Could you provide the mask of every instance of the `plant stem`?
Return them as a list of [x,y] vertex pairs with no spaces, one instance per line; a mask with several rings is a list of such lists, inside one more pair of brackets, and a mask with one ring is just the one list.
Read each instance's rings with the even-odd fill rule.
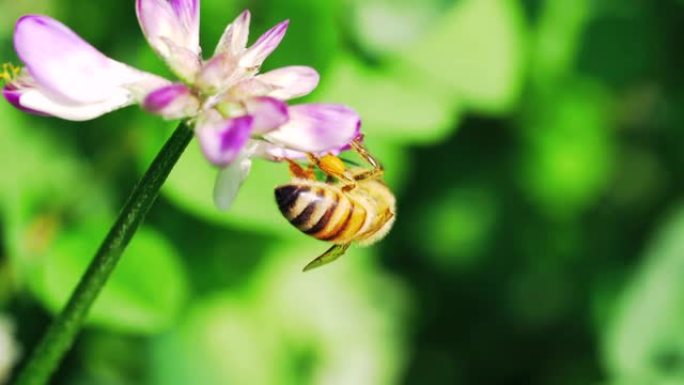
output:
[[54,320],[17,378],[16,385],[42,385],[46,383],[72,345],[91,307],[113,271],[126,247],[158,196],[159,191],[174,166],[192,138],[192,131],[185,123],[181,123],[167,141],[131,194],[119,215],[61,313]]

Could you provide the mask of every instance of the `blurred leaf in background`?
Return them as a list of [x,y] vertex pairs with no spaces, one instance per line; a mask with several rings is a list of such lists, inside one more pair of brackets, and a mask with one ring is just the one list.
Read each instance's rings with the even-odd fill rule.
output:
[[428,34],[414,44],[407,47],[402,56],[418,70],[422,71],[430,80],[451,88],[453,93],[467,105],[478,110],[489,112],[503,112],[513,107],[519,95],[524,73],[525,32],[522,10],[518,1],[498,0],[464,0],[458,2],[448,10]]
[[[316,276],[311,275],[303,279],[299,269],[293,266],[292,261],[302,261],[321,252],[319,247],[301,247],[286,243],[273,248],[270,266],[256,274],[252,284],[236,292],[220,292],[195,303],[178,331],[162,336],[155,341],[153,353],[155,384],[219,383],[262,384],[276,383],[289,384],[316,383],[340,384],[359,383],[396,384],[403,359],[402,329],[396,323],[406,315],[405,293],[395,281],[381,275],[373,266],[371,253],[356,250],[345,257],[348,263],[340,269],[323,271]],[[355,322],[349,322],[348,315],[353,315]]]
[[3,314],[0,314],[0,384],[6,383],[14,366],[20,355],[20,348],[15,340],[15,326],[12,320]]
[[[154,333],[164,330],[174,323],[175,318],[183,307],[187,294],[187,284],[183,268],[173,248],[163,236],[150,229],[140,229],[123,255],[123,259],[90,312],[90,320],[94,323],[119,331],[141,333]],[[88,263],[94,247],[103,237],[101,229],[87,228],[85,229],[74,229],[54,243],[32,285],[36,296],[52,311],[56,312],[62,308]]]
[[615,310],[612,322],[608,324],[603,334],[605,362],[610,373],[617,378],[636,382],[675,383],[684,381],[684,299],[684,281],[681,276],[684,272],[684,208],[680,206],[675,209],[653,238],[643,258],[643,266],[638,268],[617,302],[613,306]]

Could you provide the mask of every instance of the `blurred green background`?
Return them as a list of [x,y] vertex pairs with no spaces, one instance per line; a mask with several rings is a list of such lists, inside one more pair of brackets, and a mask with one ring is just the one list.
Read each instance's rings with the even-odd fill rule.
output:
[[[604,384],[609,385],[684,384],[684,108],[684,0],[544,0],[202,0],[202,34],[205,51],[210,52],[226,24],[245,8],[253,10],[253,38],[285,17],[292,20],[285,42],[266,63],[268,68],[291,64],[311,64],[323,74],[321,86],[308,100],[348,103],[362,113],[368,146],[386,165],[388,182],[399,198],[398,221],[386,240],[374,247],[353,249],[337,263],[304,275],[299,269],[328,246],[298,233],[281,218],[273,199],[273,187],[289,178],[285,165],[259,161],[230,212],[218,212],[210,202],[214,172],[192,142],[92,312],[90,322],[52,382],[59,385],[311,384],[368,385],[401,384]],[[61,307],[139,176],[163,143],[172,126],[133,107],[90,122],[78,123],[27,116],[0,102],[0,383],[8,379],[12,361],[19,367],[55,312]],[[160,74],[169,74],[145,43],[135,19],[133,1],[54,0],[28,1],[0,0],[0,58],[16,62],[11,42],[12,23],[24,13],[45,13],[61,20],[111,57]]]

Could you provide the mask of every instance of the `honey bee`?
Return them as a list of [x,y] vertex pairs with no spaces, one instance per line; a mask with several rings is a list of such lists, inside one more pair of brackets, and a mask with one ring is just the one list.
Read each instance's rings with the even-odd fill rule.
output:
[[[276,187],[275,192],[276,201],[281,212],[290,223],[304,233],[317,239],[333,243],[329,249],[305,266],[303,271],[307,271],[334,261],[344,254],[353,242],[364,246],[377,242],[389,232],[395,220],[395,197],[382,180],[384,171],[381,165],[366,149],[358,139],[351,143],[352,149],[371,165],[371,168],[355,167],[347,168],[341,159],[330,154],[319,158],[312,154],[307,154],[311,164],[307,170],[292,160],[288,160],[293,178],[290,183]],[[317,180],[313,171],[316,166],[328,177],[325,182]]]

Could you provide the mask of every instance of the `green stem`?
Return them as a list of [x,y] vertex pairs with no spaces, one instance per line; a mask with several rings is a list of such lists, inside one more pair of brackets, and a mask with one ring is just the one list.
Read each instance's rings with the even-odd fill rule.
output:
[[192,138],[192,131],[185,123],[181,123],[163,147],[133,191],[88,268],[62,312],[52,323],[18,376],[16,385],[42,385],[46,383],[72,345],[91,307],[114,269],[126,247],[153,204],[165,180]]

